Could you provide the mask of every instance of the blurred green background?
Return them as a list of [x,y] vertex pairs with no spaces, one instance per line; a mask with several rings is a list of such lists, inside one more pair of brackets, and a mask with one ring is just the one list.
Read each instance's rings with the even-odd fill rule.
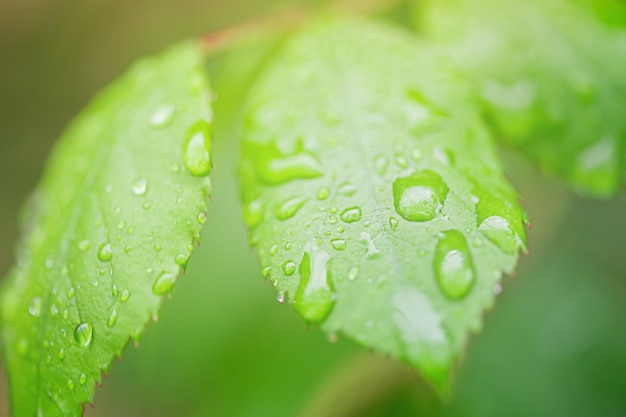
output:
[[[201,248],[193,255],[187,274],[180,279],[171,300],[165,303],[158,323],[150,325],[138,349],[129,346],[122,361],[113,365],[103,387],[96,390],[95,408],[87,407],[87,416],[329,416],[612,416],[626,416],[626,222],[626,197],[608,202],[587,200],[569,193],[559,181],[545,177],[515,154],[503,149],[507,174],[519,191],[533,224],[528,236],[531,256],[522,259],[516,277],[507,279],[494,311],[487,313],[483,332],[473,338],[457,369],[455,395],[443,403],[415,373],[387,358],[380,358],[342,338],[331,344],[319,330],[305,327],[288,306],[277,303],[272,288],[264,285],[240,220],[236,179],[237,131],[225,125],[217,127],[215,189]],[[37,182],[54,139],[97,90],[117,76],[136,58],[159,50],[176,40],[221,28],[293,2],[169,0],[102,1],[0,0],[0,275],[4,275],[12,263],[14,245],[17,239],[19,206]],[[0,378],[0,417],[9,415],[3,374]]]

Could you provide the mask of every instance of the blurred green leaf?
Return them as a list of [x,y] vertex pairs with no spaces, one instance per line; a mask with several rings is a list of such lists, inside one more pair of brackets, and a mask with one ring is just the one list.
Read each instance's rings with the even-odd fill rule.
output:
[[612,0],[567,2],[563,0],[535,1],[528,2],[487,0],[477,1],[456,0],[447,2],[431,0],[420,18],[424,31],[433,38],[443,41],[451,57],[473,77],[487,117],[501,139],[520,149],[543,168],[562,177],[575,189],[600,197],[614,196],[622,187],[626,170],[626,120],[623,116],[623,107],[626,100],[626,79],[623,74],[626,63],[626,33],[624,29],[626,6]]
[[180,271],[184,268],[206,218],[206,198],[211,189],[208,175],[211,169],[210,128],[211,123],[210,94],[202,67],[202,53],[199,44],[189,42],[176,47],[157,57],[144,60],[99,95],[68,129],[56,147],[40,184],[24,214],[25,226],[22,245],[18,250],[18,261],[3,289],[1,308],[3,337],[13,416],[78,416],[82,414],[81,404],[91,401],[95,383],[132,337],[138,339],[150,317],[155,317],[163,295],[170,293]]
[[520,248],[524,249],[524,215],[509,184],[504,180],[491,143],[460,80],[435,61],[425,48],[416,47],[414,39],[395,29],[374,23],[338,21],[318,24],[294,36],[251,93],[241,168],[244,217],[251,230],[250,242],[256,246],[265,277],[273,280],[280,302],[287,298],[305,322],[320,323],[328,334],[344,333],[354,340],[417,366],[436,385],[445,392],[451,362],[460,353],[470,331],[479,328],[483,309],[493,304],[493,288],[498,284],[502,271],[512,272]]

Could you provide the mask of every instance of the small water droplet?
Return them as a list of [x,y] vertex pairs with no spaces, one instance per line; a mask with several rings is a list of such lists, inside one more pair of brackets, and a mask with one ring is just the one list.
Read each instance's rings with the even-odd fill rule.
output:
[[144,202],[142,206],[144,210],[149,211],[151,207],[151,203],[149,202]]
[[337,212],[339,211],[338,207],[334,206],[333,205],[330,209],[330,213],[333,214],[339,213]]
[[48,258],[45,262],[45,267],[48,269],[52,269],[54,263],[52,259]]
[[160,296],[168,294],[172,292],[178,273],[178,271],[174,272],[162,271],[157,277],[152,287],[152,291],[155,295]]
[[395,159],[397,165],[401,168],[407,168],[408,166],[408,161],[406,157],[402,154],[396,154]]
[[63,313],[63,317],[66,321],[69,317],[69,311],[66,309],[64,309]]
[[414,149],[411,153],[411,156],[413,160],[417,162],[418,161],[420,160],[422,156],[422,152],[418,149]]
[[389,220],[390,227],[392,231],[395,231],[398,227],[399,223],[397,219],[393,217],[390,217]]
[[67,384],[68,388],[73,391],[75,387],[75,386],[74,382],[70,379],[68,379]]
[[175,260],[176,264],[177,264],[183,268],[186,268],[189,260],[189,254],[181,253],[180,253],[176,255]]
[[196,219],[198,224],[203,225],[206,223],[207,217],[207,213],[205,212],[199,212]]
[[287,242],[286,244],[285,242],[284,248],[287,252],[288,251],[292,248],[292,244],[289,242]]
[[355,279],[358,276],[359,270],[358,266],[352,266],[349,271],[348,274],[348,279],[351,281]]
[[330,242],[332,247],[336,250],[341,251],[345,250],[347,246],[347,241],[344,239],[332,239]]
[[105,187],[105,192],[107,193],[111,193],[113,189],[113,188],[111,184],[107,184]]
[[331,224],[335,224],[337,221],[337,217],[333,215],[330,215],[328,219]]
[[150,125],[157,127],[162,127],[168,125],[172,121],[175,111],[174,105],[164,105],[160,107],[151,115],[150,120]]
[[140,196],[145,195],[147,191],[147,180],[143,178],[139,178],[134,181],[131,185],[131,187],[133,194]]
[[190,129],[183,145],[183,161],[188,171],[195,176],[207,176],[210,172],[212,165],[210,134],[210,124],[203,120],[195,123]]
[[74,335],[74,339],[79,345],[83,347],[87,347],[91,344],[93,335],[93,329],[92,325],[88,322],[82,322],[75,328]]
[[282,304],[284,304],[285,298],[285,292],[282,290],[281,290],[277,292],[277,301]]
[[66,294],[69,299],[73,298],[75,294],[75,289],[72,287],[70,287],[67,292],[67,294]]
[[275,215],[277,219],[281,220],[285,220],[291,218],[300,210],[302,206],[306,203],[307,199],[302,197],[293,197],[283,202],[275,208]]
[[120,299],[120,301],[124,303],[128,301],[130,297],[130,291],[126,289],[122,290],[124,291],[121,291],[119,299]]
[[339,192],[343,195],[349,197],[351,197],[356,193],[357,189],[351,182],[347,181],[340,185]]
[[79,382],[82,386],[83,385],[86,383],[87,379],[87,377],[85,373],[81,373],[80,377],[79,378]]
[[63,361],[64,360],[66,355],[64,347],[63,349],[62,347],[59,351],[57,356],[59,360]]
[[103,262],[107,262],[111,260],[113,255],[112,248],[110,244],[108,243],[103,243],[99,248],[97,254],[98,259]]
[[325,200],[329,197],[330,193],[330,189],[327,187],[323,186],[319,188],[317,192],[317,199],[321,201]]
[[59,313],[58,306],[57,308],[56,304],[52,304],[50,308],[50,312],[52,316],[57,316]]
[[375,163],[375,169],[378,174],[382,176],[386,173],[388,164],[388,160],[383,156],[380,156],[375,159],[374,165]]
[[110,314],[107,321],[107,327],[111,328],[114,327],[118,319],[118,314],[116,310],[117,309],[113,309]]
[[443,237],[439,239],[435,250],[434,263],[435,274],[439,285],[444,294],[451,299],[461,299],[467,295],[472,287],[475,280],[475,273],[468,245],[466,240],[463,234],[455,230],[443,231]]
[[285,261],[287,262],[283,263],[282,268],[283,271],[286,276],[290,276],[294,274],[296,270],[296,264],[292,261]]
[[397,213],[406,220],[414,222],[423,222],[431,220],[436,217],[443,207],[448,191],[448,187],[438,174],[427,170],[426,171],[416,172],[410,176],[396,179],[393,184],[394,207]]
[[353,206],[355,207],[350,207],[345,209],[341,212],[340,216],[343,222],[348,223],[352,223],[356,222],[360,220],[362,216],[361,208],[357,206]]
[[278,245],[274,244],[275,245],[272,245],[269,251],[270,255],[272,255],[272,256],[276,254],[278,250]]
[[84,252],[85,251],[89,250],[91,246],[90,242],[87,240],[81,240],[79,243],[79,249]]
[[248,228],[252,229],[258,226],[262,222],[263,218],[263,212],[264,206],[261,200],[254,200],[244,206],[243,214],[244,220],[248,227]]
[[39,317],[41,314],[42,305],[42,301],[41,297],[37,296],[32,298],[30,303],[28,309],[29,314],[34,317]]
[[327,253],[321,250],[314,244],[309,243],[305,247],[305,252],[300,267],[300,272],[301,278],[293,302],[294,308],[305,321],[312,323],[320,323],[325,320],[334,305],[334,295],[332,285],[332,279],[330,273],[327,268],[327,263],[330,257]]
[[262,275],[264,278],[268,278],[270,276],[272,268],[271,266],[267,266],[262,269]]

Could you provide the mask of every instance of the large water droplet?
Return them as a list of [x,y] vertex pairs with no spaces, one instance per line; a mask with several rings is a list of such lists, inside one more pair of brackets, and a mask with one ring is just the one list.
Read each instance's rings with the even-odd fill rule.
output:
[[306,203],[307,199],[302,197],[293,197],[283,202],[275,208],[275,214],[276,218],[280,220],[284,220],[288,219],[292,217],[300,210],[302,206]]
[[157,277],[154,282],[152,289],[153,294],[158,296],[162,296],[171,293],[175,284],[178,273],[178,271],[174,272],[162,271]]
[[111,260],[113,255],[112,248],[110,244],[108,243],[103,243],[99,248],[97,254],[98,259],[103,262],[107,262]]
[[150,122],[152,126],[159,127],[166,126],[172,121],[174,114],[175,108],[171,105],[163,105],[154,112],[150,118]]
[[466,240],[463,234],[455,230],[443,231],[443,237],[439,239],[435,250],[434,263],[435,276],[441,289],[446,296],[451,299],[460,299],[464,297],[468,294],[474,283],[475,279],[475,272],[469,248]]
[[209,174],[212,167],[211,145],[210,138],[210,124],[204,120],[200,120],[193,125],[189,131],[183,146],[183,161],[188,171],[195,176],[205,176]]
[[350,207],[343,210],[340,215],[341,219],[346,223],[352,223],[356,222],[360,220],[362,216],[361,208],[357,206],[353,206],[355,207]]
[[296,265],[294,262],[290,261],[285,261],[287,262],[283,263],[282,268],[283,271],[286,276],[290,276],[294,274],[296,270]]
[[392,187],[394,199],[394,206],[397,213],[406,220],[414,222],[423,222],[431,220],[436,217],[443,207],[449,188],[439,175],[429,170],[414,172],[411,176],[399,178],[395,180]]
[[131,189],[134,194],[139,196],[141,195],[145,195],[147,191],[147,180],[143,178],[137,178],[131,185]]
[[29,314],[34,317],[38,317],[41,315],[42,307],[42,298],[37,296],[32,298],[30,303],[28,309]]
[[78,325],[75,329],[74,334],[74,339],[79,345],[83,347],[87,347],[91,344],[93,335],[93,329],[92,325],[88,322],[83,322]]
[[321,323],[329,314],[334,304],[334,298],[331,275],[327,268],[327,263],[330,257],[327,253],[320,249],[314,243],[309,243],[304,247],[305,253],[300,265],[300,282],[293,300],[293,304],[295,309],[305,321],[313,323]]
[[500,248],[504,253],[512,254],[516,252],[517,248],[523,246],[519,241],[519,237],[513,232],[507,220],[499,216],[490,216],[481,223],[478,230],[490,241]]

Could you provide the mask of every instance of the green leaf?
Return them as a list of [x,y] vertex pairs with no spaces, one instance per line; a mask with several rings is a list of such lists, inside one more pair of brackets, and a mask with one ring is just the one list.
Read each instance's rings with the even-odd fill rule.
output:
[[150,318],[155,318],[163,296],[170,293],[177,277],[184,268],[206,217],[206,198],[210,191],[210,94],[202,67],[202,53],[199,44],[189,42],[174,48],[159,56],[142,61],[100,94],[88,108],[72,123],[55,148],[41,182],[24,214],[25,232],[17,255],[18,261],[5,284],[1,301],[2,332],[13,416],[79,416],[82,412],[81,404],[91,401],[101,370],[107,372],[114,357],[119,356],[131,337],[137,341]]
[[435,2],[423,12],[422,22],[431,37],[444,41],[450,56],[473,77],[486,115],[500,138],[523,151],[541,167],[562,177],[577,190],[600,197],[614,196],[622,188],[626,170],[626,120],[623,116],[623,107],[626,102],[626,79],[622,71],[626,66],[626,7],[613,0],[568,2],[560,0],[522,2],[486,0],[478,1],[457,0],[448,2]]
[[256,245],[264,276],[272,281],[282,302],[286,297],[305,322],[318,323],[331,335],[342,333],[358,342],[417,366],[436,385],[445,392],[451,363],[458,356],[471,331],[479,329],[483,310],[493,304],[494,292],[503,271],[511,272],[516,264],[518,249],[525,247],[524,215],[516,202],[516,196],[503,177],[492,145],[460,80],[412,37],[386,26],[366,22],[338,21],[321,23],[293,37],[251,93],[241,168],[244,218],[251,230],[250,243]]

